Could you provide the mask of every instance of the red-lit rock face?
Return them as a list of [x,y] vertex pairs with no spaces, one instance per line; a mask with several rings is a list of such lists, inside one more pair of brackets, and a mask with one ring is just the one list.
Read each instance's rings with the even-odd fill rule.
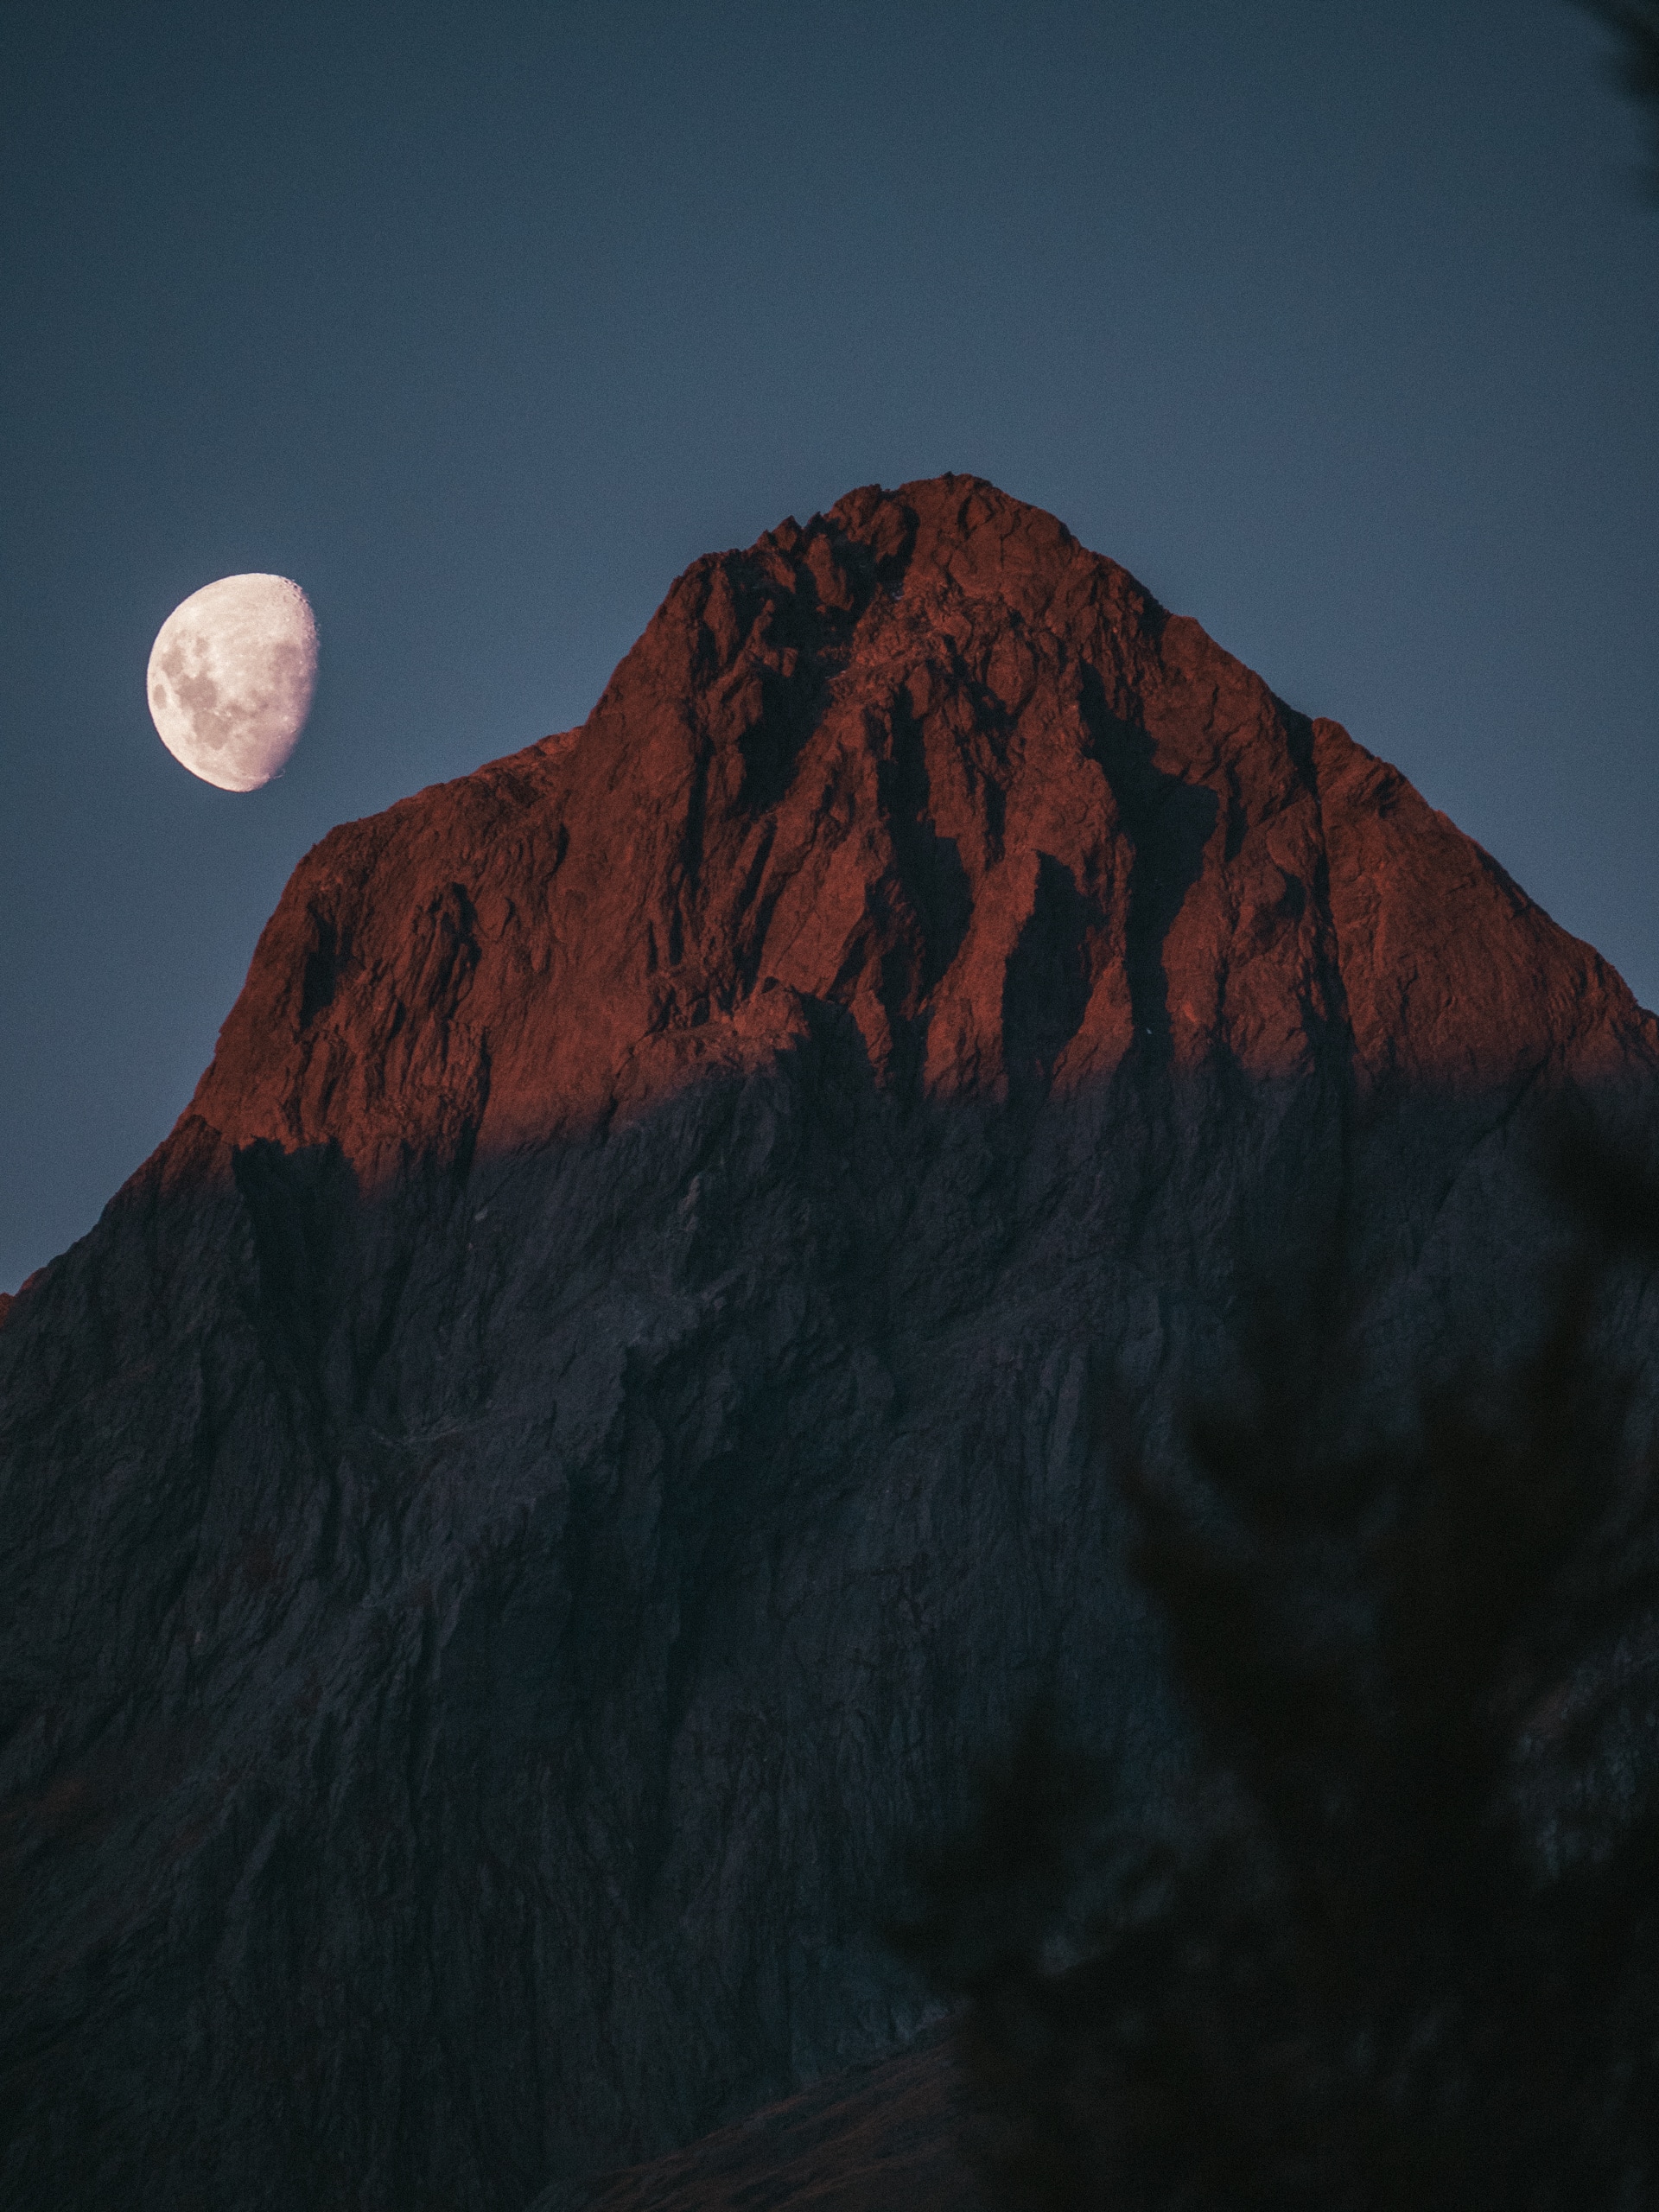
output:
[[[1604,1094],[1651,1122],[1659,1087],[1655,1027],[1592,952],[1560,932],[1478,849],[1332,724],[1310,721],[1050,518],[963,478],[848,498],[828,517],[689,570],[583,728],[334,833],[296,871],[188,1113],[88,1236],[0,1308],[0,2199],[8,2208],[470,2212],[581,2201],[584,2178],[653,2157],[903,2038],[920,2000],[878,1936],[904,1844],[958,1813],[973,1761],[1044,1690],[1124,1751],[1123,1792],[1155,1791],[1174,1732],[1157,1643],[1127,1575],[1120,1440],[1167,1469],[1187,1404],[1230,1379],[1265,1286],[1312,1321],[1332,1284],[1357,1299],[1385,1417],[1434,1360],[1514,1343],[1541,1245],[1528,1146],[1553,1097]],[[793,2113],[803,2189],[827,2127],[857,2165],[910,2152],[852,2092]],[[752,2164],[724,2137],[692,2164],[707,2201]],[[1645,1357],[1653,1297],[1636,1286],[1614,1319]],[[903,2187],[949,2187],[930,2150]]]
[[1351,1039],[1356,1085],[1494,1086],[1545,1060],[1612,1055],[1643,1024],[1624,988],[1591,950],[1555,930],[1485,855],[1334,724],[1298,717],[1187,619],[1166,616],[1120,567],[1083,549],[1056,520],[969,478],[855,493],[804,530],[789,522],[746,553],[707,556],[682,576],[584,726],[331,835],[295,874],[194,1104],[231,1141],[338,1142],[372,1180],[410,1150],[513,1150],[603,1122],[710,1070],[753,1065],[802,1033],[804,1000],[847,1008],[880,1080],[940,1097],[1002,1098],[1022,1084],[1064,1092],[1110,1079],[1128,1061],[1295,1081],[1337,1040]]

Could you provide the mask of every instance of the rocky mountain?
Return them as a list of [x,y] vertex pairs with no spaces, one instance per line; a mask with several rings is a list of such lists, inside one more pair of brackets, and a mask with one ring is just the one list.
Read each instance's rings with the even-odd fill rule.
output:
[[851,496],[682,575],[584,726],[329,835],[296,870],[188,1112],[86,1238],[25,1286],[0,1325],[0,2195],[16,2207],[508,2209],[556,2201],[906,2040],[923,2011],[878,1936],[905,1840],[955,1816],[969,1758],[1050,1688],[1152,1788],[1168,1733],[1155,1643],[1123,1570],[1114,1437],[1164,1448],[1188,1393],[1224,1382],[1260,1295],[1332,1260],[1363,1295],[1380,1391],[1440,1349],[1513,1339],[1542,1230],[1523,1162],[1536,1116],[1563,1095],[1651,1112],[1659,1033],[1593,951],[1560,931],[1483,852],[1332,722],[1310,720],[1051,518],[965,477]]

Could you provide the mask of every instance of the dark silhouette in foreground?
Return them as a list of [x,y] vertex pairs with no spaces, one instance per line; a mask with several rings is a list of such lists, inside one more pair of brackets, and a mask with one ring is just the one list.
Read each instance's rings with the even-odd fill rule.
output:
[[1618,79],[1629,96],[1646,111],[1652,135],[1649,181],[1649,195],[1659,201],[1659,0],[1577,0],[1577,3],[1611,30],[1618,44],[1614,64]]
[[1598,1317],[1630,1248],[1659,1249],[1659,1194],[1619,1155],[1580,1141],[1557,1152],[1552,1178],[1581,1223],[1536,1349],[1503,1380],[1471,1376],[1429,1398],[1408,1440],[1358,1441],[1339,1316],[1300,1358],[1286,1333],[1264,1334],[1244,1409],[1194,1421],[1187,1493],[1135,1473],[1142,1580],[1159,1605],[1202,1750],[1171,1842],[1115,1827],[1110,1770],[1071,1751],[1043,1714],[984,1783],[976,1826],[925,1867],[923,1908],[900,1942],[965,2009],[962,2054],[978,2100],[974,2145],[994,2202],[1013,2205],[1456,2211],[1649,2205],[1659,2183],[1659,1830],[1639,1681],[1655,1658],[1655,1485],[1628,1446],[1631,1398],[1595,1351]]

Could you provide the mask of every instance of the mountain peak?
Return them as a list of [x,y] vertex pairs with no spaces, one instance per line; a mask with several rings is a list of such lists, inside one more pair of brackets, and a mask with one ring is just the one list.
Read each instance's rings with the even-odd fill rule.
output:
[[815,1018],[852,1020],[875,1078],[943,1097],[1024,1098],[1110,1082],[1121,1070],[1193,1076],[1227,1064],[1254,1079],[1301,1080],[1335,1041],[1363,1090],[1395,1077],[1452,1086],[1501,1083],[1610,1018],[1622,1033],[1641,1018],[1597,957],[1555,929],[1485,855],[1334,724],[1298,715],[1188,619],[1170,615],[1120,566],[1083,548],[1056,518],[971,476],[943,476],[888,491],[865,486],[803,525],[790,518],[745,551],[706,556],[681,575],[583,726],[331,834],[301,864],[266,933],[192,1109],[232,1142],[335,1143],[372,1179],[414,1150],[513,1149],[639,1108],[710,1069],[752,1065],[803,1038]]

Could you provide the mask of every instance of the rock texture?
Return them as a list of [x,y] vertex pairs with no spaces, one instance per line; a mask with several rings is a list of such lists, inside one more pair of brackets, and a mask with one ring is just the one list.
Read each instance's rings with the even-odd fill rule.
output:
[[1106,1404],[1164,1438],[1183,1391],[1224,1375],[1255,1293],[1332,1249],[1368,1294],[1379,1368],[1523,1325],[1515,1291],[1539,1236],[1520,1162],[1530,1116],[1564,1091],[1652,1110],[1659,1037],[1618,980],[1393,772],[1327,721],[1311,721],[1051,518],[965,478],[845,501],[684,574],[583,728],[331,834],[296,870],[189,1110],[87,1238],[26,1286],[0,1325],[0,2199],[22,2206],[509,2208],[652,2155],[905,2038],[920,2014],[876,1936],[900,1841],[957,1808],[964,1759],[1043,1685],[1152,1759],[1164,1734],[1155,1649],[1121,1573]]
[[[843,2070],[681,2151],[607,2178],[589,2199],[585,2212],[976,2212],[982,2201],[969,2148],[970,2120],[957,2067],[945,2037],[937,2031],[899,2056]],[[556,2212],[560,2192],[556,2185],[530,2212]]]

